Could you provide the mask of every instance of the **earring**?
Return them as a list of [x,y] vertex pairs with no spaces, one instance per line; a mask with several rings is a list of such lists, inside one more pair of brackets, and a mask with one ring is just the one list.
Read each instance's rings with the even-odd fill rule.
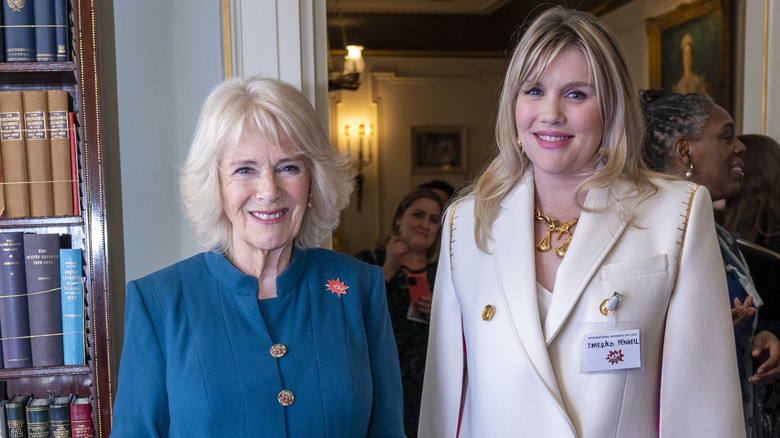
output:
[[310,210],[313,207],[312,196],[311,192],[310,191],[308,198],[307,206]]
[[516,142],[519,147],[521,154],[524,154],[524,151],[523,146],[520,140],[519,135],[517,135],[516,140]]
[[691,162],[689,168],[685,173],[685,178],[687,179],[691,179],[693,176],[693,165]]

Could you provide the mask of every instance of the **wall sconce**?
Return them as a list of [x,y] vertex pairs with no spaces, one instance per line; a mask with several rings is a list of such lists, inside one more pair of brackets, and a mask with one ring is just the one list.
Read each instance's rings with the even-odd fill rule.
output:
[[[365,177],[363,171],[363,167],[371,164],[373,160],[372,153],[372,139],[374,135],[374,130],[372,124],[367,125],[363,123],[352,126],[348,125],[344,125],[344,136],[346,140],[346,150],[351,160],[357,165],[358,173],[356,182],[357,202],[357,209],[361,212],[362,204],[362,194],[363,184]],[[351,137],[350,133],[355,126],[357,127],[358,146],[357,155],[357,159],[353,159],[351,148]],[[367,148],[367,154],[365,151]]]

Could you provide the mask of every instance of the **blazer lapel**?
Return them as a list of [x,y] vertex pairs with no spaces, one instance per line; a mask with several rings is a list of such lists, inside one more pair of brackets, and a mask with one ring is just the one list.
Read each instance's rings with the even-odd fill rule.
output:
[[590,189],[587,195],[585,205],[595,212],[583,211],[565,257],[558,269],[551,304],[544,325],[544,332],[547,344],[551,343],[566,321],[584,291],[625,228],[617,208],[605,209],[609,205],[615,203],[628,188],[628,183],[617,182],[610,188],[600,188]]
[[534,191],[532,171],[528,169],[523,181],[502,202],[502,212],[494,223],[493,236],[501,236],[499,240],[493,241],[491,249],[498,282],[498,292],[501,299],[501,309],[508,312],[513,336],[523,355],[529,362],[530,367],[536,371],[539,377],[560,403],[561,397],[549,358],[539,316],[536,289],[534,258],[533,213]]

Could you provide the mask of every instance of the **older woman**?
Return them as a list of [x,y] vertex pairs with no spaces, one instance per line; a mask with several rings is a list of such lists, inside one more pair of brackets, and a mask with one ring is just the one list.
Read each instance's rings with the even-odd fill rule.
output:
[[444,202],[438,192],[425,188],[418,188],[406,194],[397,207],[392,224],[392,233],[386,246],[359,252],[357,258],[382,267],[385,277],[389,310],[398,349],[404,396],[404,426],[407,437],[416,437],[427,348],[431,299],[430,290],[434,285],[438,260],[434,258],[440,234],[441,218]]
[[[735,134],[735,123],[726,110],[714,103],[710,97],[697,94],[681,94],[660,90],[647,90],[642,93],[647,129],[645,149],[648,163],[654,169],[684,178],[707,187],[713,201],[723,200],[738,193],[744,175],[742,157],[746,148]],[[723,263],[712,273],[718,272],[727,279],[729,301],[734,303],[733,315],[737,356],[739,366],[745,424],[748,436],[761,436],[754,393],[753,383],[764,384],[774,381],[780,373],[780,341],[768,330],[757,329],[758,319],[753,303],[760,307],[762,301],[754,285],[745,260],[737,244],[735,236],[721,227],[716,226]],[[753,357],[757,360],[758,365],[754,372]]]
[[333,150],[308,100],[292,86],[269,79],[229,79],[215,88],[205,102],[187,160],[181,172],[181,190],[185,213],[201,243],[212,249],[128,284],[125,324],[125,336],[112,436],[230,437],[331,436],[346,437],[403,436],[401,387],[398,360],[386,303],[382,270],[346,256],[315,247],[327,232],[333,229],[352,189],[346,161]]
[[528,436],[577,437],[742,436],[739,387],[724,277],[710,275],[721,267],[710,198],[705,187],[657,176],[642,165],[643,120],[633,81],[617,37],[591,15],[556,6],[541,13],[528,28],[514,51],[500,97],[496,133],[498,153],[467,195],[447,208],[435,289],[420,422],[421,437]]

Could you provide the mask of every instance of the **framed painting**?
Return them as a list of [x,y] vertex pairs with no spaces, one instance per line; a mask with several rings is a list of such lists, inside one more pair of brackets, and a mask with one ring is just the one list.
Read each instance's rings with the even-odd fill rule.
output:
[[466,138],[466,129],[462,127],[438,126],[420,126],[412,128],[412,172],[416,174],[447,173],[465,173],[467,169]]
[[650,69],[650,88],[661,88],[680,93],[697,93],[709,95],[722,107],[731,112],[731,9],[731,0],[701,0],[681,5],[668,13],[647,20],[646,25],[649,43]]

